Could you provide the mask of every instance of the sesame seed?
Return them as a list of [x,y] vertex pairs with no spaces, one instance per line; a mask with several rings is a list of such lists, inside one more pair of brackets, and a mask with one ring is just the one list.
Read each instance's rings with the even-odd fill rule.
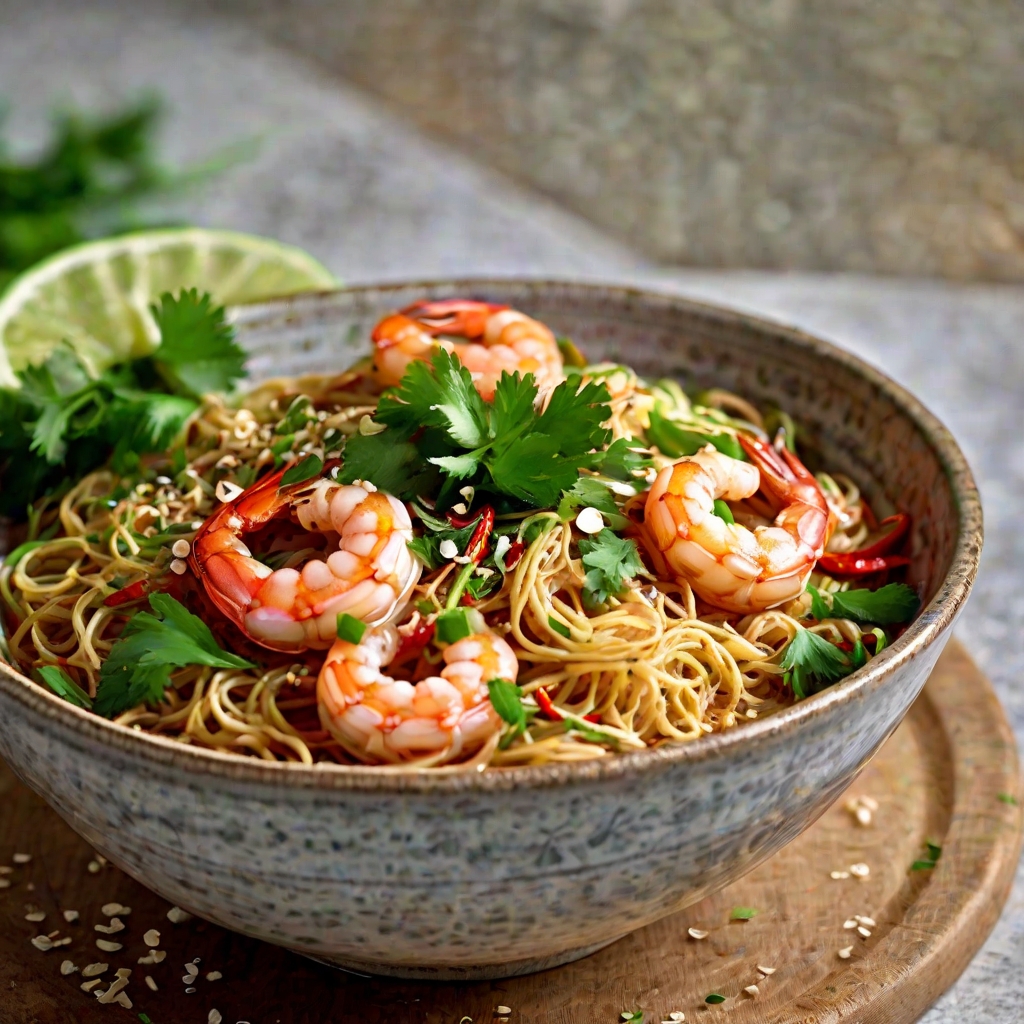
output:
[[122,991],[117,994],[115,1001],[124,1008],[129,1009],[133,1008],[133,1004],[126,992]]
[[869,826],[872,821],[872,812],[867,807],[861,806],[856,809],[855,814],[858,823],[864,826]]
[[93,930],[105,934],[115,934],[125,929],[124,923],[118,918],[114,916],[108,925],[96,924]]
[[30,891],[35,891],[35,885],[33,882],[29,882],[26,886],[26,890],[32,892]]
[[468,511],[466,504],[461,502],[453,505],[452,510],[456,513],[460,515],[465,515]]
[[691,926],[688,930],[688,935],[695,940],[702,940],[708,936],[709,932]]
[[851,929],[856,928],[858,924],[857,918],[852,918],[845,921],[843,927],[848,930]]
[[72,941],[71,936],[65,937],[53,943],[54,948],[70,945]]
[[863,926],[858,926],[857,931],[862,937],[867,938],[871,936],[872,932],[867,928]]
[[364,414],[360,419],[358,428],[361,435],[366,436],[370,436],[378,434],[382,432],[387,428],[385,424],[375,422],[369,414]]
[[507,1015],[511,1013],[511,1007],[500,1005],[496,1007],[495,1013],[499,1015]]
[[472,485],[468,485],[460,488],[459,492],[465,500],[467,504],[471,504],[475,495],[475,489]]
[[577,516],[575,522],[576,526],[580,531],[589,535],[593,535],[598,533],[604,528],[605,524],[602,514],[598,509],[588,506],[581,510]]
[[156,483],[161,486],[169,486],[172,482],[171,478],[163,475],[160,475],[155,478]]
[[685,1021],[685,1014],[681,1011],[674,1011],[669,1013],[669,1018],[674,1022],[680,1022]]
[[34,947],[43,952],[49,951],[53,946],[51,939],[45,935],[37,935],[30,940]]
[[85,966],[82,970],[82,976],[88,978],[100,975],[108,969],[109,965],[105,963],[94,963]]
[[63,917],[67,923],[76,923],[79,919],[79,912],[75,910],[65,910],[63,913]]
[[850,873],[847,871],[832,871],[829,876],[834,880],[842,880],[850,878]]
[[11,882],[6,878],[0,878],[0,889],[5,889],[11,887]]
[[856,919],[861,924],[868,927],[876,927],[876,921],[868,916],[861,916],[855,915]]
[[161,934],[157,929],[150,929],[144,933],[143,940],[146,946],[151,947],[156,947],[159,945]]
[[34,911],[26,914],[24,920],[36,923],[43,921],[47,915],[42,911]]
[[879,806],[877,801],[869,796],[862,796],[859,798],[861,804],[871,811],[874,812],[878,810]]
[[59,930],[54,930],[49,933],[47,937],[52,940],[56,938],[59,934]]
[[151,949],[146,956],[138,959],[137,963],[141,965],[146,965],[157,964],[163,961],[166,957],[166,951],[155,949]]
[[844,959],[848,959],[851,955],[854,946],[848,946],[839,950],[838,953],[839,958]]
[[758,715],[757,711],[753,709],[748,709],[745,714],[746,718],[751,719],[757,719]]
[[186,994],[194,994],[196,990],[195,987],[188,987],[184,990]]
[[184,923],[191,919],[192,915],[176,906],[172,906],[168,911],[166,917],[174,924],[179,924]]
[[756,984],[752,984],[744,988],[744,992],[751,996],[755,996],[759,994],[759,989]]
[[120,943],[98,938],[95,943],[97,948],[104,952],[115,952],[120,951],[124,946]]
[[15,853],[12,858],[13,864],[25,864],[31,861],[31,854],[25,853]]
[[451,559],[458,555],[458,546],[450,539],[447,538],[442,540],[439,546],[439,552],[442,557],[447,559]]
[[124,978],[126,979],[130,977],[132,973],[131,969],[127,968],[120,968],[116,970],[115,975],[116,978]]
[[775,973],[776,968],[772,967],[768,967],[761,965],[757,965],[757,970],[763,974],[769,976]]
[[858,878],[867,878],[870,873],[870,867],[865,863],[860,863],[852,864],[849,869],[851,874]]
[[169,567],[171,571],[178,575],[183,575],[187,570],[187,563],[181,559],[175,558],[171,562]]
[[108,1004],[114,1002],[117,996],[128,984],[128,978],[120,977],[111,982],[108,988],[102,993],[97,993],[98,1002],[102,1004]]
[[96,860],[91,860],[88,864],[87,869],[90,873],[94,874],[99,872],[101,868],[100,863]]
[[211,1009],[208,1014],[208,1024],[221,1024],[223,1019],[221,1013],[215,1009]]
[[214,982],[221,979],[223,976],[221,972],[217,971],[211,971],[206,974],[206,979],[211,982]]
[[77,972],[79,969],[71,960],[64,960],[60,966],[60,972],[62,976],[67,976]]
[[80,985],[82,991],[89,992],[101,984],[102,979],[98,978],[91,979],[92,980],[84,982]]
[[0,875],[7,875],[13,873],[13,868],[3,864],[0,868]]
[[154,992],[158,991],[158,987],[156,982],[150,975],[146,975],[144,979],[147,986]]

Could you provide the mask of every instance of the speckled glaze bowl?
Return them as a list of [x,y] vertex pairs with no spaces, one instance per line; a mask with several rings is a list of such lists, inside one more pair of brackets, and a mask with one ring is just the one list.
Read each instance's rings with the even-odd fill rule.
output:
[[572,337],[590,357],[621,358],[646,376],[676,376],[689,386],[724,385],[759,403],[778,402],[802,424],[812,464],[825,463],[856,478],[878,511],[909,510],[915,522],[912,579],[926,598],[922,614],[896,643],[845,682],[778,714],[699,741],[570,765],[477,772],[397,774],[390,769],[282,765],[192,748],[115,725],[72,707],[6,666],[0,667],[0,755],[100,853],[169,900],[223,926],[356,970],[409,977],[492,978],[534,971],[579,958],[734,881],[806,829],[848,784],[897,725],[927,679],[971,588],[982,542],[979,496],[965,461],[950,433],[911,396],[873,368],[813,337],[754,318],[657,294],[612,287],[544,282],[479,280],[354,289],[244,309],[237,316],[255,378],[339,368],[364,351],[370,328],[380,315],[423,296],[475,296],[519,307]]

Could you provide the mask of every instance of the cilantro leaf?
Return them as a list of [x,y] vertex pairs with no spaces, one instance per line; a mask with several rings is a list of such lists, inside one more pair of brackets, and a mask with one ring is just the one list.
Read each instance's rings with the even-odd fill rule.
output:
[[840,649],[818,634],[802,627],[787,645],[780,667],[784,670],[786,681],[791,687],[796,697],[800,699],[838,681],[855,670],[853,664]]
[[584,599],[592,604],[598,604],[606,601],[608,597],[622,592],[627,581],[643,571],[644,567],[635,542],[631,539],[619,537],[609,529],[604,529],[593,537],[583,538],[578,542],[583,564],[588,570],[585,580]]
[[495,388],[491,418],[491,428],[494,436],[500,438],[510,438],[534,421],[534,404],[538,393],[533,375],[529,373],[522,377],[518,374],[509,374],[504,370]]
[[499,491],[520,499],[538,508],[547,508],[556,504],[562,491],[571,487],[578,476],[577,462],[560,454],[558,441],[544,434],[534,433],[517,440],[487,462],[492,481]]
[[433,426],[445,430],[456,444],[465,448],[477,448],[488,440],[487,408],[475,387],[470,373],[454,355],[443,349],[438,349],[430,363],[420,360],[412,361],[399,385],[381,398],[374,418],[381,423],[405,428],[411,432],[422,426]]
[[692,455],[710,444],[725,455],[743,461],[747,458],[740,444],[732,434],[721,432],[702,432],[686,428],[663,415],[656,405],[651,411],[649,417],[648,439],[665,455],[672,458]]
[[344,448],[344,462],[339,478],[340,483],[350,484],[358,480],[366,480],[402,500],[408,500],[436,489],[440,471],[430,465],[407,433],[393,426],[379,433],[369,435],[355,434],[348,439]]
[[635,450],[639,447],[639,442],[625,438],[618,438],[603,450],[596,452],[589,464],[589,468],[601,472],[605,477],[627,482],[636,482],[636,474],[653,466],[653,460],[647,452]]
[[199,294],[195,288],[181,292],[177,297],[164,292],[159,303],[151,308],[161,335],[161,341],[152,358],[160,374],[176,392],[198,399],[207,393],[228,391],[236,380],[244,376],[246,356],[244,350],[234,341],[234,329],[226,321],[223,307],[214,306],[209,294]]
[[574,518],[583,507],[592,507],[598,509],[602,514],[607,525],[614,530],[621,530],[629,524],[628,518],[623,515],[611,491],[605,483],[593,477],[580,475],[570,489],[564,492],[557,509],[559,517],[564,521]]
[[313,454],[293,464],[283,475],[280,482],[280,487],[283,488],[308,481],[320,475],[323,470],[323,461],[318,455]]
[[190,665],[202,665],[224,668],[254,668],[253,663],[222,650],[205,624],[168,594],[152,594],[148,602],[158,616],[142,611],[133,614],[102,665],[94,709],[100,715],[112,717],[143,702],[155,702],[161,699],[174,669]]
[[559,384],[552,392],[546,408],[537,421],[535,428],[536,432],[558,440],[560,452],[567,456],[580,455],[607,444],[611,439],[611,431],[602,426],[610,414],[610,393],[603,383],[590,382],[579,389],[577,381],[566,380]]
[[917,611],[920,602],[915,590],[903,583],[890,583],[874,591],[867,589],[855,589],[827,594],[822,594],[812,586],[807,587],[812,595],[812,615],[819,620],[830,617],[845,618],[861,623],[873,623],[881,625],[897,624],[909,621]]

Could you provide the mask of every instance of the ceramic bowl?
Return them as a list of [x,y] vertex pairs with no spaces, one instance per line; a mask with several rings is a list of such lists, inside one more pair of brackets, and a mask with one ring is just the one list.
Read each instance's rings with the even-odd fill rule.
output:
[[397,774],[389,769],[283,765],[192,748],[115,725],[72,707],[6,666],[0,669],[0,752],[18,775],[104,856],[170,901],[221,925],[354,970],[407,977],[493,978],[534,971],[579,958],[734,881],[805,830],[843,790],[897,725],[924,684],[967,598],[976,570],[983,531],[978,494],[963,455],[946,429],[912,396],[875,369],[818,339],[755,318],[666,296],[622,288],[547,282],[474,280],[351,289],[248,308],[236,314],[255,378],[339,368],[364,352],[370,328],[379,316],[423,296],[475,296],[519,307],[573,338],[590,357],[621,358],[646,376],[676,376],[688,386],[721,385],[760,403],[779,403],[801,424],[811,465],[824,463],[857,479],[879,514],[902,509],[914,515],[912,580],[924,596],[923,612],[896,643],[844,682],[789,709],[699,741],[576,764],[478,772]]

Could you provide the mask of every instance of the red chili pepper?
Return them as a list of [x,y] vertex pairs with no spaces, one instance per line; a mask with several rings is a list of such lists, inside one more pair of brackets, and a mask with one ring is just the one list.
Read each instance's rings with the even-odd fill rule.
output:
[[601,715],[598,713],[593,713],[582,716],[584,720],[592,723],[599,724],[601,721]]
[[104,599],[102,603],[107,607],[115,607],[128,602],[140,599],[146,595],[150,588],[150,582],[147,578],[136,582],[113,593]]
[[462,529],[476,521],[481,513],[469,513],[462,515],[449,510],[445,515],[451,525],[457,529]]
[[478,524],[474,531],[466,548],[466,555],[472,559],[475,564],[479,564],[486,556],[489,548],[488,542],[495,522],[495,510],[489,505],[484,507]]
[[435,630],[434,623],[421,623],[410,634],[402,636],[395,658],[396,662],[401,661],[412,654],[421,652],[433,637]]
[[549,720],[556,721],[562,721],[565,717],[564,713],[554,705],[546,691],[543,687],[539,687],[534,693],[536,699],[542,716]]
[[525,551],[525,546],[524,542],[520,540],[516,540],[510,546],[505,557],[505,565],[506,571],[510,570],[515,567]]
[[897,546],[907,534],[911,525],[911,517],[904,513],[899,513],[882,521],[879,525],[883,527],[893,523],[893,528],[884,536],[874,543],[856,551],[841,553],[825,553],[818,559],[817,567],[832,575],[863,576],[910,564],[910,559],[901,555],[892,555],[886,554]]

